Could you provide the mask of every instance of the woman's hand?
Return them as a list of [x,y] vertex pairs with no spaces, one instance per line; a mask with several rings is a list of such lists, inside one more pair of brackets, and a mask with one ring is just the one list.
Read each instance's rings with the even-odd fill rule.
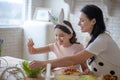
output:
[[35,69],[40,67],[44,67],[45,66],[45,62],[43,61],[37,61],[35,60],[31,62],[30,61],[29,66],[31,69]]
[[34,52],[35,54],[35,48],[33,47],[34,43],[32,39],[28,39],[27,45],[28,47],[28,51],[33,54]]

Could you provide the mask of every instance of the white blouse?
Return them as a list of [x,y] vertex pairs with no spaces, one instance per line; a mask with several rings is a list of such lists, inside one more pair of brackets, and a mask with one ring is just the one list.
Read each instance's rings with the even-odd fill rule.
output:
[[104,34],[100,34],[86,49],[86,51],[87,51],[96,55],[95,58],[95,60],[89,65],[91,70],[92,71],[97,75],[99,76],[109,74],[114,75],[118,77],[118,80],[120,79],[120,50],[116,43],[115,42],[110,36],[110,35],[106,33],[102,33]]

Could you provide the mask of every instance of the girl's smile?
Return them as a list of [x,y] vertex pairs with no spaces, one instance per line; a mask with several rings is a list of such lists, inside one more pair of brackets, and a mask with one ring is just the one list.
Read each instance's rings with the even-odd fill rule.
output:
[[61,30],[57,28],[55,30],[55,39],[58,44],[63,46],[67,46],[72,45],[70,42],[71,35],[66,33]]

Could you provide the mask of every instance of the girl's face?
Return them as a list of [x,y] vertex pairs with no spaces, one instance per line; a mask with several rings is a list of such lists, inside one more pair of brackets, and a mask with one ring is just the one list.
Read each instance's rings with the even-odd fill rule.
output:
[[96,22],[96,20],[95,19],[89,20],[87,16],[87,15],[82,12],[81,11],[80,18],[78,25],[82,28],[81,29],[82,32],[86,32],[91,33],[94,25]]
[[72,34],[68,34],[62,31],[61,29],[57,28],[55,30],[55,39],[58,44],[64,46],[65,47],[67,47],[73,44],[70,43],[70,39],[72,36]]

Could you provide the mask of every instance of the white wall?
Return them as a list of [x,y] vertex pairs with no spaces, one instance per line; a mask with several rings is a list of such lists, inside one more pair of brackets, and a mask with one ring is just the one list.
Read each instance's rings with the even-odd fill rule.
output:
[[29,60],[44,60],[48,59],[48,54],[39,54],[31,55],[28,51],[26,43],[27,43],[28,38],[32,38],[34,42],[35,46],[34,44],[34,47],[40,47],[48,44],[49,43],[54,42],[54,37],[53,33],[54,35],[54,30],[52,24],[50,22],[46,22],[34,21],[27,21],[24,25],[24,53],[23,58]]

